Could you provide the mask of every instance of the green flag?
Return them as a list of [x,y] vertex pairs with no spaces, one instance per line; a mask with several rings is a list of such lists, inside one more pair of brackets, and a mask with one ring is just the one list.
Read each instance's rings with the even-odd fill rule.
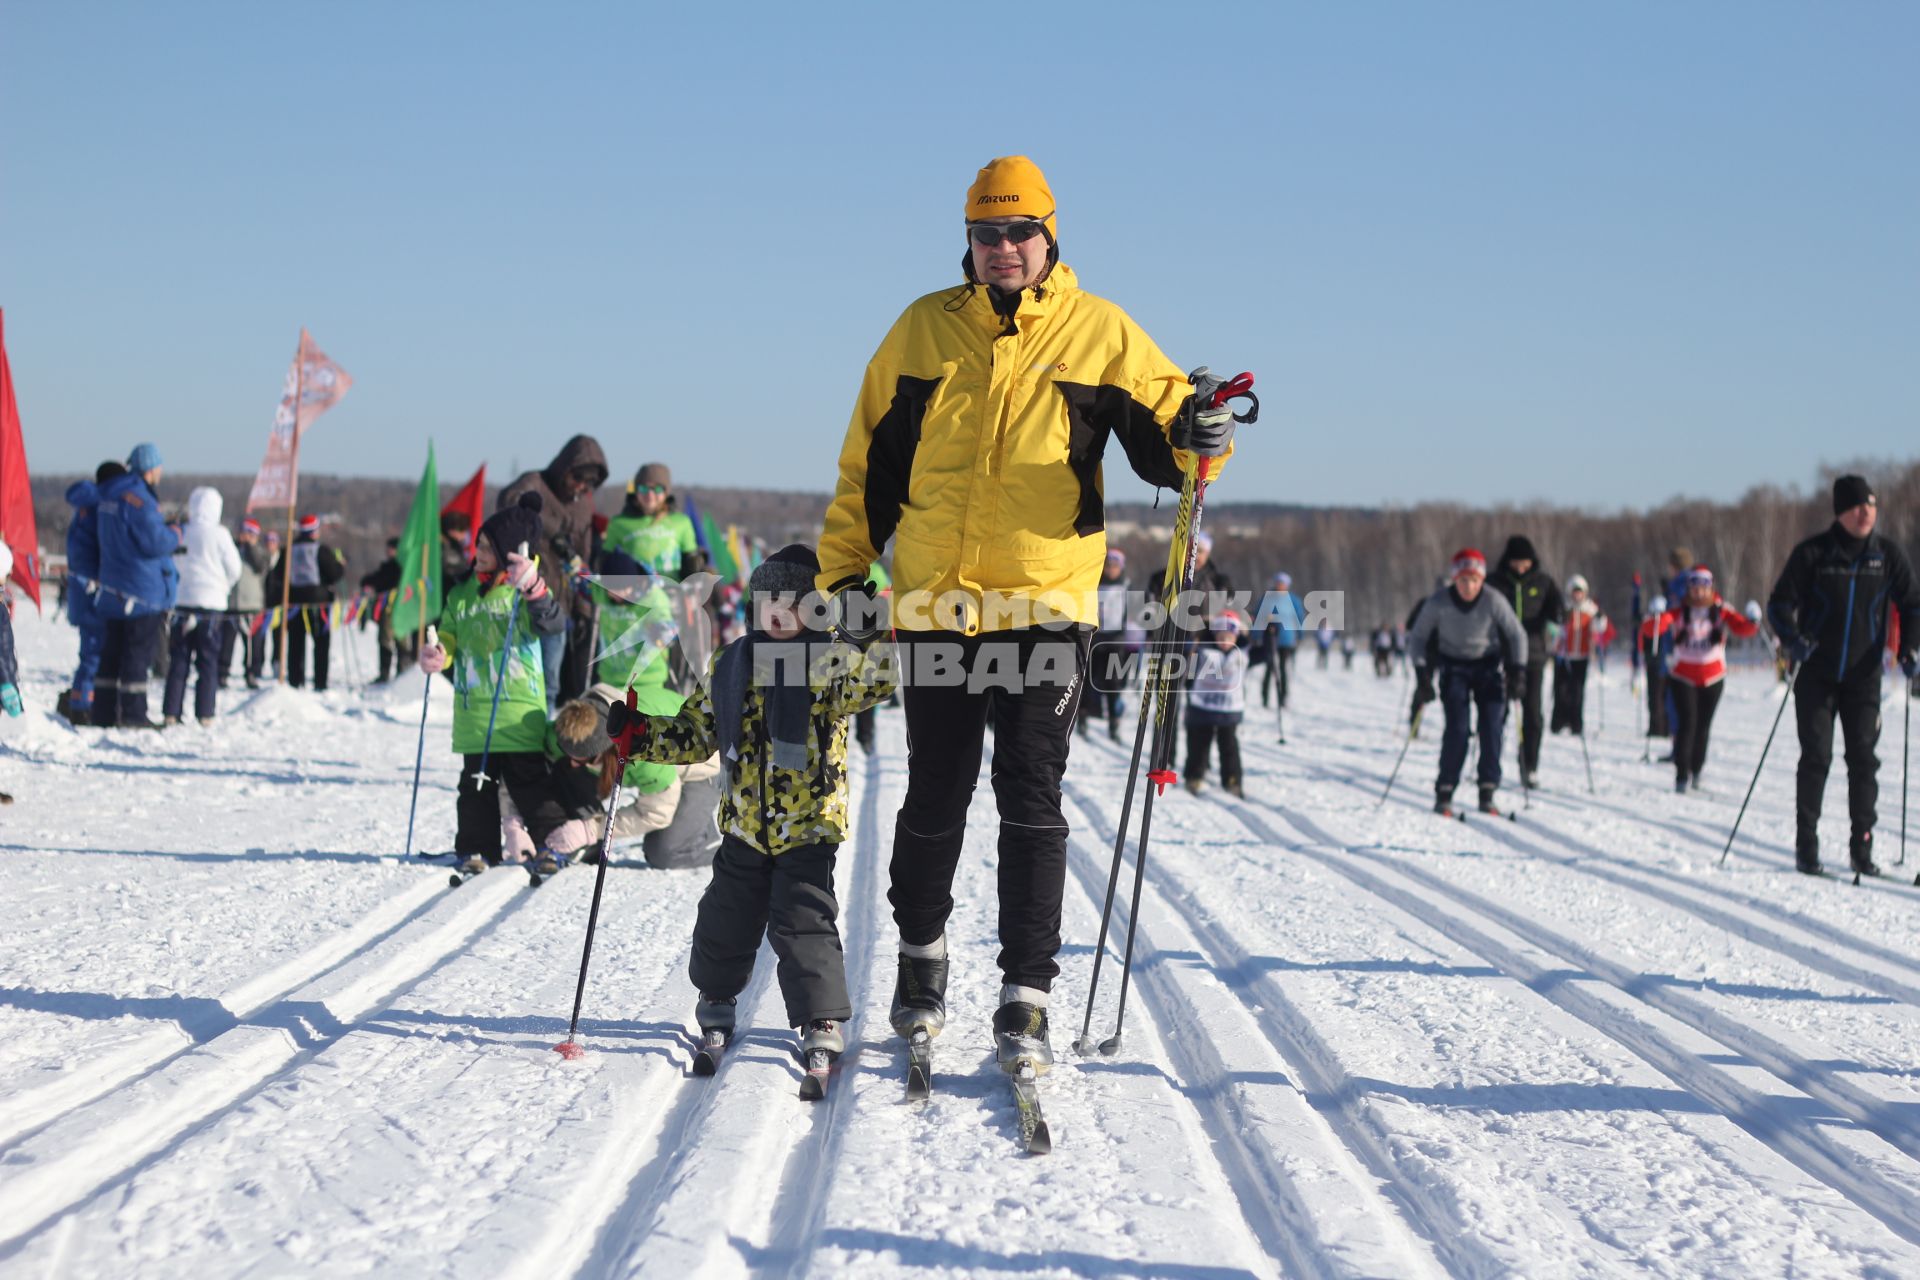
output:
[[443,601],[439,521],[440,502],[434,453],[431,441],[425,470],[400,539],[396,554],[400,568],[400,581],[388,610],[393,634],[403,637],[418,632],[424,624],[438,621]]
[[721,536],[711,517],[702,516],[712,562],[711,569],[724,582],[731,583],[740,582],[740,569],[725,538]]

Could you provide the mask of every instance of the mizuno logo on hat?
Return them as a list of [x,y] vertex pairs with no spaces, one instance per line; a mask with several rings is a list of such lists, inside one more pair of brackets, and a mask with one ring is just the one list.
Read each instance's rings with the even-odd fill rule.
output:
[[977,202],[982,204],[991,203],[1018,202],[1022,197],[1017,194],[1007,194],[1003,195],[982,195]]

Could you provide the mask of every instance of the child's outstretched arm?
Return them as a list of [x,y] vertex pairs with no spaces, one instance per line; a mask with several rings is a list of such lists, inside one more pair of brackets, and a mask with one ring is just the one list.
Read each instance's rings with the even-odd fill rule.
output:
[[646,716],[647,733],[635,745],[633,759],[663,764],[691,764],[706,760],[717,750],[718,744],[709,686],[702,684],[684,703],[676,716]]

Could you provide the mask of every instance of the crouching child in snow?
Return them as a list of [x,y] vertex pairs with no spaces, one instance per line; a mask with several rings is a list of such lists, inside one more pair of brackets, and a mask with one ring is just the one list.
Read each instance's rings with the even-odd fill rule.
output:
[[[604,807],[612,789],[617,756],[608,728],[608,711],[615,701],[625,700],[622,687],[602,682],[560,709],[553,726],[548,754],[563,773],[555,781],[574,817],[549,837],[550,846],[590,863],[597,862],[606,825]],[[719,769],[709,761],[687,765],[662,764],[635,757],[629,761],[621,782],[623,803],[612,819],[612,838],[631,841],[668,828],[674,821],[685,781],[711,778]],[[634,685],[635,709],[644,716],[674,717],[684,705],[683,695],[658,685]]]
[[1185,717],[1189,751],[1184,771],[1186,789],[1197,795],[1203,790],[1214,741],[1218,741],[1222,788],[1237,797],[1242,795],[1242,767],[1236,734],[1245,710],[1244,686],[1249,660],[1244,644],[1245,630],[1238,615],[1228,611],[1213,619],[1210,635],[1195,649],[1195,665],[1188,693]]
[[723,836],[695,922],[688,974],[700,996],[696,1009],[707,1070],[735,1031],[735,999],[747,983],[763,935],[773,947],[788,1023],[800,1030],[803,1059],[820,1050],[831,1060],[845,1049],[842,1025],[851,1013],[833,882],[837,847],[847,836],[846,742],[850,717],[889,696],[895,683],[890,643],[864,651],[805,627],[801,610],[820,568],[814,550],[798,544],[783,548],[754,569],[750,578],[753,629],[714,654],[707,681],[673,717],[650,716],[634,757],[660,763],[694,763],[718,752],[724,782],[717,819]]
[[563,631],[566,620],[525,549],[540,541],[539,496],[531,494],[487,519],[476,542],[472,574],[448,595],[439,627],[439,644],[423,647],[419,666],[430,675],[450,667],[456,698],[452,733],[454,750],[465,758],[457,795],[455,852],[467,856],[462,870],[477,871],[502,862],[502,809],[498,791],[503,784],[536,846],[535,869],[544,874],[559,869],[560,860],[546,839],[568,819],[551,780],[545,749],[548,723],[540,637]]

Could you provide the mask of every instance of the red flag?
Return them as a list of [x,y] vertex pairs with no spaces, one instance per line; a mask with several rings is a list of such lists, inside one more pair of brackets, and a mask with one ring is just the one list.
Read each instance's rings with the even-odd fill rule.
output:
[[473,556],[480,527],[485,517],[485,479],[486,467],[484,462],[473,476],[440,511],[443,516],[455,512],[462,512],[469,517],[469,532],[467,550],[469,558]]
[[297,491],[296,464],[298,441],[310,424],[343,397],[352,384],[353,378],[320,350],[303,327],[294,361],[288,370],[265,457],[247,502],[248,512],[258,507],[292,507]]
[[3,312],[0,312],[0,536],[14,553],[10,579],[19,582],[26,595],[40,608],[38,543],[27,463],[10,368],[5,352]]

